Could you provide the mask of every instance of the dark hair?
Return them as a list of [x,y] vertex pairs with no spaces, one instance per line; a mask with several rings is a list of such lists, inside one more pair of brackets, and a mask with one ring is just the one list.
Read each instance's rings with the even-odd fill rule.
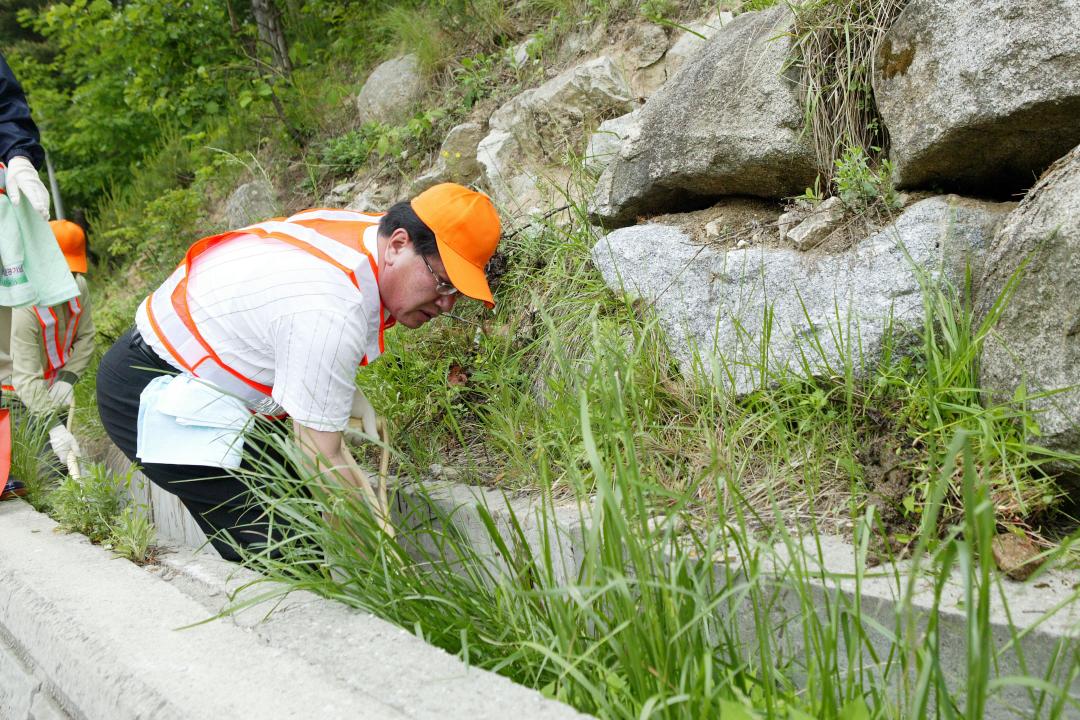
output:
[[400,227],[407,232],[415,251],[421,255],[439,257],[438,249],[434,233],[416,214],[409,201],[402,201],[393,205],[381,219],[379,225],[379,234],[387,237]]

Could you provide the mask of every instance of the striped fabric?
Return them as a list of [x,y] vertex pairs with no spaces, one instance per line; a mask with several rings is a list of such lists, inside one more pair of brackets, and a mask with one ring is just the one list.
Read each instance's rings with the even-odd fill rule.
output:
[[156,352],[176,367],[242,399],[253,411],[269,415],[287,415],[316,430],[340,430],[347,424],[357,366],[374,360],[383,352],[383,333],[389,322],[379,300],[377,250],[377,216],[342,210],[307,210],[285,219],[275,219],[195,242],[178,268],[139,308],[136,321],[141,334]]

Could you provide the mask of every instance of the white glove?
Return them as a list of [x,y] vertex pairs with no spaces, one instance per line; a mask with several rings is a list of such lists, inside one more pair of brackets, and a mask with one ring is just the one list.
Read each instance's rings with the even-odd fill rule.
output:
[[[354,426],[360,424],[359,430],[363,430],[365,435],[369,435],[371,439],[379,439],[379,431],[378,418],[375,414],[375,410],[366,397],[358,388],[352,396],[352,410],[348,411],[351,417],[349,424]],[[361,421],[358,423],[352,422],[353,419]]]
[[61,411],[69,407],[74,395],[74,390],[71,383],[64,381],[56,381],[48,390],[49,396],[56,404]]
[[353,444],[358,445],[366,441],[370,442],[379,439],[377,417],[374,409],[362,391],[357,388],[353,397],[349,425],[345,432],[346,439]]
[[59,460],[62,464],[66,464],[70,453],[74,452],[77,456],[82,454],[76,439],[64,424],[59,424],[49,430],[49,438],[51,447]]
[[22,156],[12,157],[7,165],[6,178],[6,191],[13,205],[19,204],[23,195],[28,200],[33,208],[47,221],[50,213],[50,197],[48,191],[42,182],[38,173],[29,159]]

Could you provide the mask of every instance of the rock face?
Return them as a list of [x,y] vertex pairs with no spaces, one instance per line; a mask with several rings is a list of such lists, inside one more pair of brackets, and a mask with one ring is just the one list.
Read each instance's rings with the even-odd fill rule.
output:
[[1080,4],[1074,0],[980,0],[976,2],[943,2],[939,0],[911,0],[883,40],[877,59],[873,86],[879,110],[891,136],[891,152],[900,185],[910,187],[938,186],[961,191],[1001,196],[1030,187],[1041,172],[1080,141]]
[[1041,437],[1031,439],[1049,448],[1080,452],[1080,329],[1080,145],[1051,168],[1011,214],[993,243],[975,305],[981,319],[985,318],[1013,274],[1026,258],[1029,262],[983,349],[980,384],[1000,400],[1010,400],[1021,383],[1026,383],[1027,395],[1073,387],[1065,392],[1029,401],[1041,429]]
[[640,110],[636,110],[630,113],[603,122],[590,137],[585,152],[584,160],[587,167],[597,170],[603,170],[620,152],[625,144],[635,141],[640,132]]
[[415,195],[436,184],[447,182],[455,182],[468,185],[474,182],[481,173],[482,169],[477,160],[477,147],[485,132],[484,127],[478,123],[464,123],[451,129],[443,142],[434,166],[426,173],[415,180],[410,189],[410,194]]
[[771,10],[742,14],[724,27],[675,74],[641,109],[641,136],[610,164],[599,182],[590,213],[594,221],[611,227],[630,224],[637,215],[701,205],[704,199],[725,195],[779,197],[797,194],[813,183],[816,174],[813,150],[801,135],[803,120],[796,83],[783,72],[790,44],[783,33],[790,29],[792,14],[783,2]]
[[384,62],[375,68],[366,81],[357,98],[358,119],[362,122],[371,121],[394,123],[404,118],[419,100],[424,89],[418,56],[410,54]]
[[[656,25],[640,26],[627,38],[625,51],[621,60],[632,89],[639,98],[648,98],[678,70],[688,57],[700,50],[721,28],[733,19],[732,13],[712,11],[708,16],[688,24],[681,33],[676,33],[676,39],[669,49],[667,34]],[[661,48],[661,35],[664,43]]]
[[276,216],[279,212],[273,187],[268,181],[260,180],[243,184],[235,189],[226,202],[224,212],[226,221],[229,228],[240,228]]
[[[923,319],[922,293],[913,265],[925,271],[929,279],[961,282],[968,262],[978,271],[995,229],[1014,204],[976,201],[942,195],[913,204],[891,225],[840,255],[805,253],[788,248],[754,247],[726,252],[690,244],[689,237],[675,226],[647,224],[614,231],[594,246],[592,257],[609,286],[618,290],[621,282],[628,293],[652,303],[684,372],[692,371],[696,347],[706,371],[725,384],[730,375],[734,392],[746,393],[760,386],[762,343],[767,341],[769,371],[801,370],[804,357],[812,374],[830,374],[844,368],[844,358],[853,358],[858,373],[860,352],[865,363],[872,364],[879,356],[890,316],[896,329],[920,327]],[[768,309],[774,315],[769,329],[764,320]]]
[[625,79],[611,58],[604,56],[586,62],[568,70],[537,88],[523,92],[499,108],[489,119],[491,131],[478,145],[477,159],[483,168],[486,182],[499,205],[514,214],[527,212],[542,204],[537,186],[541,179],[559,173],[555,168],[545,168],[545,160],[561,160],[563,152],[569,148],[581,151],[581,128],[630,111],[633,107],[630,90]]

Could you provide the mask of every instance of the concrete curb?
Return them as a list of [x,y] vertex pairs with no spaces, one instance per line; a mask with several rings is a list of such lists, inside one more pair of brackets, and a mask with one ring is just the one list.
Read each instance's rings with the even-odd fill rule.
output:
[[151,573],[92,545],[82,536],[57,534],[55,523],[18,500],[0,504],[0,716],[6,720],[69,718],[101,720],[245,717],[276,718],[501,719],[512,713],[523,718],[575,718],[581,714],[497,675],[473,668],[387,622],[306,593],[293,593],[281,603],[263,599],[235,617],[205,623],[239,590],[239,599],[253,599],[270,588],[250,584],[260,576],[218,559],[184,553],[167,557],[160,568]]

